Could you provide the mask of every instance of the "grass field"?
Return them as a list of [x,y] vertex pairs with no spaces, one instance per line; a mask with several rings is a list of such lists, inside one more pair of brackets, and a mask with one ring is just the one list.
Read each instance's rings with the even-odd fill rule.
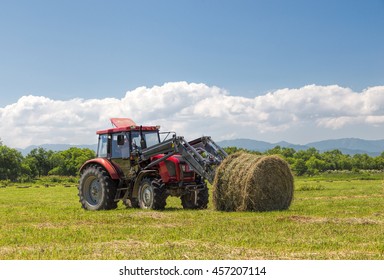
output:
[[384,259],[384,174],[368,175],[331,175],[308,178],[301,177],[295,178],[295,191],[294,200],[289,210],[263,213],[247,212],[232,213],[214,211],[211,202],[207,211],[182,210],[179,199],[173,198],[167,200],[167,208],[163,211],[145,211],[138,209],[126,209],[121,204],[117,210],[92,212],[81,209],[78,201],[76,185],[73,180],[69,182],[48,182],[38,181],[33,184],[0,184],[0,259],[182,259],[317,259],[359,259],[363,260]]

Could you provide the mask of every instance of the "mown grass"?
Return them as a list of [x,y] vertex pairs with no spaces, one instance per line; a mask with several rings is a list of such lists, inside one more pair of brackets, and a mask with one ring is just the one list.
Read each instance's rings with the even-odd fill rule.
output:
[[376,174],[369,180],[351,176],[331,175],[307,178],[303,177],[295,178],[295,198],[289,210],[259,213],[251,212],[242,212],[232,213],[215,211],[210,202],[208,210],[199,211],[183,210],[178,198],[167,199],[167,208],[163,211],[145,211],[138,209],[126,209],[121,204],[117,210],[92,212],[81,209],[74,181],[57,180],[53,182],[49,179],[31,184],[0,184],[0,247],[0,259],[195,259],[364,259],[384,259],[384,174]]

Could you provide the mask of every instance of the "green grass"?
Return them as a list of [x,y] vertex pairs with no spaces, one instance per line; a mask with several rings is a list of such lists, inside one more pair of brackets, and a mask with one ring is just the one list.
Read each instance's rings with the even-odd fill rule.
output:
[[78,200],[75,180],[68,181],[62,178],[53,180],[48,178],[29,184],[0,183],[0,259],[194,259],[365,259],[384,259],[384,174],[373,174],[368,181],[364,177],[330,174],[309,178],[303,177],[295,178],[295,198],[289,210],[262,213],[248,212],[229,213],[214,211],[211,202],[208,209],[200,211],[183,210],[178,198],[168,198],[166,211],[145,211],[138,209],[125,209],[121,204],[117,210],[92,212],[81,209]]

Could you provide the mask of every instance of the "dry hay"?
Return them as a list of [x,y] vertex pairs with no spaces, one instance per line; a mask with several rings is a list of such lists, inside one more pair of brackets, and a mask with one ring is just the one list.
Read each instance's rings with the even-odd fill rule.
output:
[[289,208],[293,197],[293,177],[288,164],[284,160],[277,156],[260,156],[243,152],[238,152],[227,157],[216,170],[216,175],[213,184],[213,202],[216,210],[223,211],[263,211],[284,210]]

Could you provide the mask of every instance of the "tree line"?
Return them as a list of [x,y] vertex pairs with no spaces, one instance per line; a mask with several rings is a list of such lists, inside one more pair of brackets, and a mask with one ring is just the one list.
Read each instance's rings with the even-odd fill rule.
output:
[[29,181],[41,176],[53,175],[68,176],[77,176],[79,168],[87,160],[95,157],[95,153],[93,150],[86,148],[79,148],[73,147],[67,150],[55,152],[51,150],[47,150],[41,147],[32,150],[24,157],[18,150],[3,145],[0,139],[0,180],[23,181]]
[[263,153],[241,149],[234,147],[225,148],[226,152],[229,154],[239,151],[245,151],[261,155],[279,155],[287,161],[291,167],[292,171],[298,176],[307,175],[314,175],[329,171],[347,171],[358,172],[361,170],[373,170],[384,171],[384,150],[380,156],[373,157],[366,154],[358,154],[352,155],[344,154],[338,149],[327,151],[321,153],[316,148],[309,148],[306,150],[300,150],[296,151],[295,149],[285,147],[275,146],[275,147]]
[[[29,181],[41,176],[53,175],[68,176],[78,176],[79,169],[84,162],[95,157],[95,152],[87,148],[79,148],[73,147],[63,151],[57,151],[47,150],[41,147],[33,149],[25,156],[15,149],[8,147],[2,143],[0,138],[0,180],[23,181]],[[305,175],[314,175],[328,171],[339,171],[346,170],[356,172],[363,170],[384,170],[384,152],[379,156],[373,157],[366,154],[357,154],[352,156],[347,154],[343,154],[340,150],[333,150],[320,153],[319,151],[314,148],[297,151],[291,148],[277,146],[263,153],[241,149],[234,147],[228,147],[224,149],[229,154],[239,151],[245,151],[256,154],[263,155],[279,155],[285,159],[290,165],[293,172],[298,176]]]

